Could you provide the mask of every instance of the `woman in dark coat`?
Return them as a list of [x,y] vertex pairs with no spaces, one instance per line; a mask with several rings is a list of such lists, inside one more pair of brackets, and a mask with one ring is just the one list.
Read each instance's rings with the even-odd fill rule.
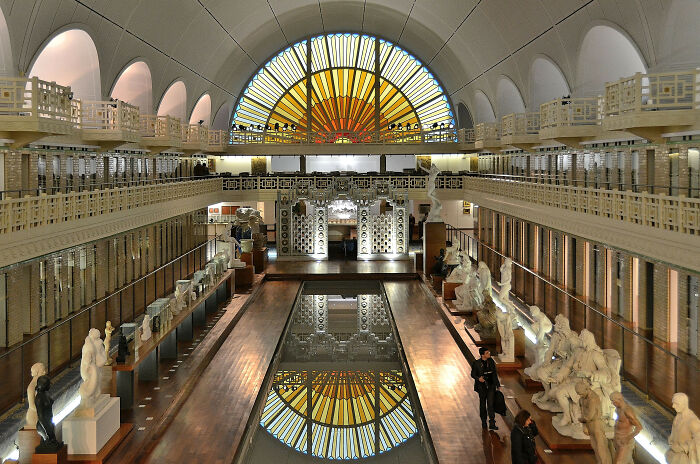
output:
[[535,437],[538,433],[535,423],[531,418],[531,414],[526,410],[521,410],[516,416],[514,422],[514,426],[511,433],[511,456],[513,464],[536,464],[538,460],[536,453]]

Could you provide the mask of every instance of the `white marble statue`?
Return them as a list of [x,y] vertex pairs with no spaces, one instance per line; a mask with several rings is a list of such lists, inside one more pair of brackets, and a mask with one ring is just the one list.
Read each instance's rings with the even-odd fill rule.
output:
[[513,263],[511,258],[506,258],[500,267],[500,280],[499,285],[503,285],[507,283],[509,285],[511,284],[512,274],[512,267]]
[[112,364],[112,360],[109,353],[111,342],[112,334],[115,330],[110,320],[106,322],[105,331],[104,347],[106,360],[105,362],[105,366],[108,366]]
[[458,283],[464,282],[466,275],[471,269],[471,264],[467,255],[466,252],[463,251],[458,253],[458,264],[450,273],[445,282]]
[[617,417],[615,424],[613,443],[613,460],[614,464],[633,464],[633,457],[635,446],[635,436],[639,434],[643,428],[635,413],[634,409],[625,402],[620,392],[613,392],[610,396],[610,400],[616,409]]
[[25,429],[36,429],[36,426],[38,419],[35,401],[36,387],[38,378],[48,373],[44,364],[39,362],[32,365],[30,371],[32,379],[27,387],[27,397],[28,409],[25,418]]
[[688,396],[684,393],[675,393],[672,398],[672,405],[676,413],[672,426],[672,430],[668,440],[669,448],[665,456],[668,464],[696,464],[700,463],[700,420],[697,416],[689,407]]
[[469,265],[464,277],[463,284],[455,288],[455,294],[456,298],[455,307],[461,311],[474,311],[479,309],[482,298],[480,298],[479,291],[479,282],[476,274]]
[[442,205],[436,194],[436,181],[437,177],[440,172],[439,168],[434,164],[432,164],[429,170],[421,166],[424,171],[428,172],[429,176],[427,184],[427,195],[431,202],[431,207],[426,222],[430,223],[435,222],[443,222],[441,214]]
[[82,355],[80,367],[80,373],[83,381],[79,388],[81,400],[78,409],[83,411],[93,409],[97,399],[101,392],[101,369],[105,364],[106,359],[103,341],[100,338],[100,330],[91,327],[85,340],[82,350]]
[[478,263],[477,273],[479,284],[479,295],[483,294],[483,291],[487,291],[492,298],[491,273],[489,267],[485,262],[482,261]]
[[517,325],[517,319],[514,306],[509,300],[507,303],[502,301],[507,308],[506,312],[498,310],[495,314],[497,323],[497,327],[501,340],[501,352],[498,356],[498,361],[503,362],[515,362],[514,347],[514,334],[513,330]]
[[544,391],[536,393],[532,396],[532,401],[543,409],[547,409],[544,405],[550,401],[550,384],[547,380],[553,377],[580,344],[579,337],[569,326],[569,321],[563,314],[558,314],[555,318],[554,330],[551,337],[549,347],[546,352],[542,364],[535,370],[531,370],[527,373],[532,379],[540,381],[544,387]]
[[450,246],[445,248],[445,256],[444,261],[446,265],[451,266],[455,266],[460,264],[460,255],[459,244]]
[[150,315],[146,314],[142,322],[141,329],[140,340],[145,342],[150,339],[152,335],[151,324],[151,319]]
[[[612,392],[620,390],[619,356],[615,350],[603,350],[596,344],[594,334],[584,328],[579,335],[581,344],[553,376],[546,380],[551,384],[550,397],[556,401],[558,407],[548,409],[554,412],[562,412],[552,419],[552,424],[559,433],[563,435],[581,439],[586,437],[582,426],[578,419],[580,415],[579,402],[579,396],[576,391],[576,384],[581,381],[586,381],[591,388],[600,398],[602,415],[601,419],[611,428],[614,422],[612,413],[614,409],[610,401],[609,396]],[[541,407],[540,403],[536,404]]]
[[524,370],[526,374],[533,378],[537,375],[536,372],[542,365],[549,345],[546,335],[553,330],[553,325],[547,316],[536,306],[530,306],[530,314],[533,320],[531,328],[535,335],[535,342],[534,346],[535,354],[535,358],[533,364]]

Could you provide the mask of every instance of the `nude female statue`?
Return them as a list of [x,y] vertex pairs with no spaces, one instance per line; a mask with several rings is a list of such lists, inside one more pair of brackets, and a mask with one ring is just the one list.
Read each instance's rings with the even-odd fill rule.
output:
[[26,420],[25,427],[27,429],[35,429],[37,424],[38,417],[35,402],[36,387],[38,378],[47,374],[46,368],[43,363],[34,363],[31,368],[30,371],[32,379],[27,387],[27,396],[28,408],[25,419]]

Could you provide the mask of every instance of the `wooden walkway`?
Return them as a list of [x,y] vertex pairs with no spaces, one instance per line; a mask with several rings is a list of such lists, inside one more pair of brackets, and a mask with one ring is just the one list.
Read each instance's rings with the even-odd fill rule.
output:
[[473,381],[469,364],[446,327],[438,311],[437,302],[424,291],[419,280],[407,281],[384,281],[387,296],[405,355],[418,395],[437,457],[440,463],[480,464],[509,462],[510,456],[506,457],[501,438],[508,430],[502,420],[497,419],[500,434],[482,431],[480,419],[478,396],[473,390]]

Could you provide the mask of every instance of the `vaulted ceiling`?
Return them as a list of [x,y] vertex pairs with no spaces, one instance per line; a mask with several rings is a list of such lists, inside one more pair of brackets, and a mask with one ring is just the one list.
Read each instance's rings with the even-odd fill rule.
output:
[[[83,28],[93,37],[99,54],[103,92],[107,96],[119,72],[137,57],[146,60],[153,72],[153,94],[156,102],[172,81],[182,77],[188,88],[188,110],[206,90],[212,95],[212,108],[215,112],[221,104],[232,105],[251,75],[274,54],[286,46],[312,34],[345,31],[365,32],[386,38],[413,53],[434,71],[455,103],[463,101],[471,107],[474,93],[480,89],[490,98],[494,97],[499,76],[506,75],[520,91],[527,106],[530,66],[537,55],[545,55],[559,66],[572,90],[576,90],[576,55],[586,31],[596,24],[612,24],[635,43],[648,68],[678,65],[678,60],[665,60],[666,56],[680,53],[687,64],[698,65],[698,32],[683,10],[698,11],[695,0],[295,0],[0,0],[9,29],[15,70],[26,73],[39,50],[57,32],[72,27]],[[686,42],[695,45],[691,54],[676,50]],[[683,22],[689,31],[677,31],[669,21]]]

